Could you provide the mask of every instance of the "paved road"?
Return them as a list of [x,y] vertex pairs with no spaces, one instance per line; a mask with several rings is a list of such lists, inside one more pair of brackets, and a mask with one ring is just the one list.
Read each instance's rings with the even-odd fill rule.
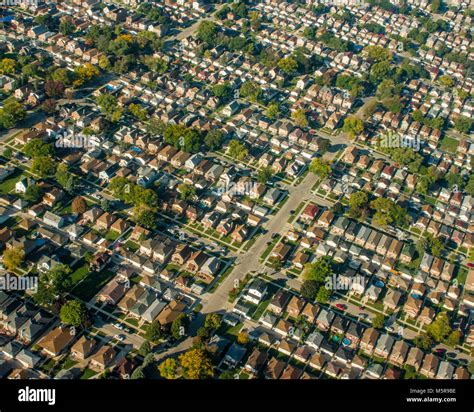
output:
[[302,200],[310,196],[310,191],[318,179],[312,174],[308,174],[300,185],[296,187],[288,186],[288,199],[281,209],[264,226],[266,233],[259,237],[250,250],[246,253],[237,257],[235,268],[227,278],[222,283],[215,292],[203,301],[202,313],[209,313],[221,311],[229,306],[227,299],[229,293],[239,281],[243,279],[246,274],[251,271],[258,271],[266,268],[259,262],[259,258],[263,253],[273,233],[281,233],[286,227],[290,211],[296,209]]
[[[283,206],[264,226],[266,233],[259,237],[250,250],[244,254],[237,257],[236,262],[236,266],[229,276],[221,283],[215,292],[204,297],[201,302],[202,306],[201,313],[203,315],[216,312],[222,313],[230,310],[232,305],[228,301],[228,294],[234,287],[237,282],[242,280],[248,272],[253,271],[259,272],[266,267],[259,262],[259,258],[263,253],[273,233],[281,233],[286,227],[290,211],[296,209],[301,201],[311,196],[311,190],[318,178],[309,172],[300,185],[296,187],[292,186],[287,187],[289,198]],[[189,337],[183,341],[156,356],[156,360],[160,360],[170,356],[175,356],[191,347],[195,333],[202,323],[203,316],[198,316],[192,322],[188,333]]]
[[26,117],[23,121],[19,123],[19,126],[0,134],[0,143],[2,143],[9,139],[12,136],[20,132],[21,131],[29,128],[44,120],[45,116],[44,112],[39,110],[32,112],[28,112]]

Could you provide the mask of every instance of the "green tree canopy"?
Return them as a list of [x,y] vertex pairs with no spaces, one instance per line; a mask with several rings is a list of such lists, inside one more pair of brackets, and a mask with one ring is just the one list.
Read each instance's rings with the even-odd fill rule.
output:
[[72,300],[67,302],[61,307],[60,312],[60,318],[63,323],[77,327],[82,326],[87,322],[88,318],[88,314],[85,305],[81,302],[77,300]]

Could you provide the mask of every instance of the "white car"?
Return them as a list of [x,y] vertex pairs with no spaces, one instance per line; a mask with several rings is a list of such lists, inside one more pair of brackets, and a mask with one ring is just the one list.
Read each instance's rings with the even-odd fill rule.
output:
[[113,337],[121,342],[123,342],[125,340],[125,336],[122,334],[118,334]]
[[118,323],[115,323],[113,326],[118,329],[120,330],[124,329],[123,328],[122,324]]

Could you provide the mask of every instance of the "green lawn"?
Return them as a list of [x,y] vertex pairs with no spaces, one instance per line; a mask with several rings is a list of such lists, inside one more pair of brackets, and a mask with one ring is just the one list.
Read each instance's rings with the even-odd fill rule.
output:
[[80,379],[88,379],[96,375],[96,372],[88,368],[86,368]]
[[25,177],[27,177],[23,174],[21,169],[16,169],[15,172],[1,183],[0,184],[0,194],[6,194],[14,190],[16,184],[21,178]]
[[234,337],[238,336],[239,333],[243,326],[243,323],[240,323],[226,330],[226,334]]
[[460,142],[456,139],[448,136],[444,136],[440,141],[440,149],[454,153],[455,153]]
[[458,269],[460,270],[459,271],[456,277],[456,279],[459,285],[464,285],[466,281],[468,272],[467,268],[463,267],[462,267]]
[[71,293],[84,301],[88,301],[94,297],[115,275],[115,273],[107,270],[98,273],[96,272],[91,272],[85,277],[83,281],[76,286]]
[[294,214],[290,216],[289,220],[288,218],[288,223],[292,223],[299,215],[301,211],[305,204],[305,202],[301,202],[295,210]]
[[76,269],[70,276],[71,280],[73,284],[74,285],[78,283],[88,275],[89,271],[89,266],[86,262],[84,264]]
[[69,357],[68,356],[62,365],[62,368],[67,370],[68,369],[72,368],[77,362]]
[[217,280],[209,290],[209,293],[213,293],[224,280],[232,271],[234,267],[235,266],[231,265],[225,270],[225,272],[219,275]]
[[278,236],[274,239],[273,239],[266,249],[260,258],[261,260],[265,260],[270,253],[281,238],[281,236]]
[[270,303],[271,302],[271,298],[268,299],[260,303],[259,305],[252,316],[253,319],[257,321],[262,315]]
[[133,252],[135,252],[139,249],[139,245],[134,242],[130,240],[129,240],[124,244],[125,248]]
[[112,231],[107,232],[106,237],[105,235],[106,240],[111,241],[109,242],[114,242],[120,235],[120,233],[110,230]]

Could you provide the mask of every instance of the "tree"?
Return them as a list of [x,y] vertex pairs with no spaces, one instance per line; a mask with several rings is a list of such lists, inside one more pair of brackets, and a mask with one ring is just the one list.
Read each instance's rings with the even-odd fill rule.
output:
[[70,276],[71,272],[71,268],[63,264],[59,264],[41,276],[41,278],[48,286],[55,295],[61,295],[68,291],[71,285],[71,280]]
[[392,54],[388,49],[381,46],[367,46],[363,51],[367,53],[369,59],[375,62],[379,62],[390,61],[392,58]]
[[80,196],[76,196],[73,200],[71,206],[71,211],[76,214],[82,214],[86,212],[87,210],[87,204],[84,198]]
[[158,217],[155,211],[147,207],[140,206],[136,206],[134,212],[134,219],[137,224],[138,225],[151,230],[155,229],[157,225],[157,221]]
[[17,247],[13,247],[5,249],[3,253],[3,264],[7,270],[13,271],[20,267],[24,261],[25,257],[25,253],[24,249],[19,246]]
[[214,44],[217,37],[218,27],[216,23],[208,20],[204,20],[199,24],[197,32],[197,38],[201,41],[210,45]]
[[336,80],[336,86],[343,89],[348,90],[353,97],[357,97],[363,93],[365,88],[362,80],[355,76],[345,75],[339,75]]
[[63,97],[65,89],[65,86],[63,82],[51,79],[51,80],[46,81],[44,86],[46,95],[51,98],[57,99]]
[[180,198],[183,200],[193,200],[196,195],[195,187],[189,184],[183,183],[178,186],[178,193],[180,194]]
[[36,293],[33,295],[33,299],[38,305],[42,306],[47,307],[51,306],[55,301],[56,303],[56,297],[53,291],[48,286],[45,282],[41,280],[41,277],[40,279]]
[[149,341],[153,343],[158,343],[162,336],[162,330],[161,325],[157,319],[147,326],[145,333],[145,338]]
[[6,149],[5,147],[2,153],[2,156],[6,158],[6,159],[10,159],[13,155],[13,150],[11,148],[7,147]]
[[362,133],[364,130],[364,125],[362,121],[358,118],[354,116],[350,116],[352,117],[348,117],[344,120],[343,131],[349,134],[350,137],[353,138],[358,135]]
[[171,329],[171,333],[174,339],[178,340],[182,338],[184,334],[185,329],[188,324],[189,319],[186,314],[182,313],[172,322]]
[[316,294],[318,293],[319,285],[319,283],[315,281],[311,280],[304,280],[302,284],[301,283],[300,291],[301,295],[305,298],[312,301],[316,298]]
[[258,182],[264,184],[266,183],[272,178],[273,174],[271,167],[264,167],[258,171],[257,178]]
[[57,164],[51,157],[47,156],[40,156],[33,159],[31,170],[34,174],[38,175],[43,178],[49,177],[55,174]]
[[150,342],[145,340],[141,345],[138,352],[141,356],[145,357],[146,356],[150,353],[152,352],[152,350]]
[[87,310],[83,303],[77,300],[72,300],[67,302],[61,307],[60,314],[60,318],[63,323],[77,327],[82,326],[87,322],[88,318]]
[[183,125],[176,125],[170,124],[165,127],[163,133],[164,140],[168,143],[186,152],[195,153],[199,151],[201,147],[201,138],[200,134],[196,129],[188,128]]
[[382,105],[389,111],[396,114],[396,113],[400,113],[403,107],[402,103],[398,97],[391,97],[393,98],[389,98],[382,101]]
[[455,83],[452,77],[448,75],[443,75],[439,77],[438,80],[440,83],[441,84],[446,87],[451,88],[453,87]]
[[200,327],[197,332],[197,337],[198,337],[203,341],[208,339],[210,335],[210,331],[208,328],[204,327]]
[[212,93],[217,97],[224,100],[228,100],[232,95],[232,87],[230,83],[228,82],[223,82],[225,83],[214,85],[212,88]]
[[325,138],[318,138],[317,142],[318,146],[318,150],[321,155],[324,155],[329,149],[331,145],[330,142],[330,140]]
[[415,346],[421,349],[426,351],[430,350],[434,343],[433,342],[432,338],[426,334],[423,334],[419,335],[414,338],[414,342]]
[[331,167],[330,163],[321,158],[314,158],[311,162],[309,167],[309,171],[317,176],[318,176],[324,179],[325,178],[331,173]]
[[65,17],[62,17],[59,26],[59,32],[62,34],[67,36],[72,34],[76,31],[76,27],[71,17],[67,16],[63,16]]
[[458,330],[453,330],[448,336],[445,341],[448,346],[455,347],[460,343],[461,336],[461,332]]
[[68,69],[64,68],[57,68],[51,75],[51,79],[55,81],[59,82],[67,86],[69,86],[72,84],[74,76],[72,72]]
[[229,142],[229,146],[227,150],[229,156],[235,159],[240,161],[244,160],[247,156],[248,155],[248,151],[245,146],[245,145],[236,140],[232,140]]
[[385,322],[385,318],[383,314],[378,313],[373,319],[372,321],[372,325],[374,328],[379,329],[383,328]]
[[269,104],[265,112],[265,114],[268,118],[273,119],[277,118],[280,114],[280,108],[278,103],[277,103],[274,102]]
[[149,56],[144,58],[144,62],[147,67],[152,71],[162,75],[168,71],[168,63],[163,59]]
[[35,138],[26,143],[24,147],[24,151],[27,156],[32,159],[41,156],[51,156],[55,153],[52,145],[45,142],[41,139]]
[[123,110],[118,104],[117,99],[113,96],[109,94],[102,94],[97,97],[96,101],[100,108],[102,112],[106,117],[109,121],[115,122],[119,121],[123,114]]
[[194,348],[189,350],[183,354],[179,356],[179,363],[183,370],[183,377],[186,379],[203,379],[212,378],[214,375],[214,369],[211,361],[207,353],[202,349],[198,348]]
[[261,88],[256,82],[252,81],[247,81],[243,83],[242,84],[240,88],[240,96],[244,98],[249,98],[252,102],[257,102],[262,93],[262,89]]
[[104,198],[102,199],[101,200],[100,205],[101,209],[105,211],[105,212],[109,212],[110,210],[110,201],[108,199]]
[[458,190],[462,187],[464,182],[462,176],[456,173],[449,172],[445,177],[446,182],[449,188],[451,189],[454,187],[458,188]]
[[326,286],[322,285],[319,289],[316,296],[316,300],[318,303],[327,304],[332,293],[330,289],[326,288]]
[[98,68],[93,65],[89,63],[84,64],[86,65],[76,67],[74,73],[76,78],[73,83],[74,87],[80,87],[85,83],[99,76],[100,72]]
[[474,374],[474,361],[470,361],[468,366],[468,370],[471,375]]
[[430,9],[432,13],[438,13],[440,11],[441,7],[441,0],[432,0],[431,2]]
[[26,112],[22,105],[15,99],[11,99],[13,100],[8,100],[0,110],[0,124],[3,128],[8,129],[13,128],[15,125],[26,117]]
[[440,312],[437,316],[435,320],[426,328],[426,332],[433,340],[437,342],[441,342],[445,340],[449,335],[452,331],[450,324],[449,318],[445,312]]
[[308,127],[309,123],[306,114],[305,110],[301,109],[297,110],[292,113],[292,118],[297,126],[303,128],[304,128]]
[[358,191],[360,192],[355,192],[350,195],[349,200],[349,216],[354,219],[358,219],[362,220],[366,218],[368,213],[368,197],[367,193],[363,191]]
[[285,73],[289,75],[295,74],[298,68],[298,64],[296,60],[295,60],[291,57],[281,59],[278,63],[278,67]]
[[72,182],[74,178],[74,176],[68,171],[68,167],[65,163],[60,163],[57,167],[55,175],[56,180],[62,187],[66,189]]
[[109,58],[105,55],[103,55],[99,58],[98,65],[101,69],[106,71],[110,69],[111,64]]
[[379,83],[390,75],[391,69],[390,63],[387,61],[381,61],[383,62],[375,63],[372,67],[370,73],[370,77],[371,81],[375,83]]
[[238,334],[237,339],[237,343],[244,345],[248,344],[249,340],[249,336],[247,331],[245,330],[241,330]]
[[[474,196],[474,174],[471,174],[467,183],[464,189],[469,195]],[[474,157],[473,158],[470,159],[473,159]]]
[[0,73],[1,75],[10,74],[14,74],[16,70],[16,61],[12,59],[8,58],[3,58],[0,62]]
[[147,111],[140,104],[132,103],[128,106],[128,111],[135,117],[139,120],[143,122],[147,119],[148,115]]
[[366,103],[364,109],[364,115],[367,116],[372,116],[378,109],[379,111],[380,106],[379,102],[375,99],[373,100],[371,100]]
[[42,105],[42,109],[46,114],[51,115],[55,113],[57,109],[57,107],[56,100],[52,99],[45,99],[45,100]]
[[375,213],[373,217],[373,223],[381,227],[385,227],[389,225],[394,225],[403,227],[407,225],[409,221],[408,213],[405,209],[398,205],[392,200],[387,198],[377,198],[370,203],[371,208],[375,210]]
[[159,371],[161,376],[166,379],[176,379],[177,369],[178,369],[178,365],[175,359],[171,358],[166,358],[159,366]]
[[458,131],[462,133],[468,133],[472,128],[473,124],[473,120],[470,118],[465,116],[459,115],[456,119],[454,123],[454,128]]
[[323,256],[313,263],[309,263],[305,265],[305,268],[303,274],[303,279],[313,281],[320,283],[324,282],[327,277],[331,276],[333,272],[332,265],[332,259],[327,256]]
[[143,370],[143,367],[139,366],[141,367],[137,367],[132,373],[130,378],[133,379],[145,379],[146,377]]
[[42,197],[44,193],[42,188],[38,185],[34,184],[30,184],[27,188],[23,196],[25,200],[35,203],[39,201]]
[[222,318],[218,313],[209,313],[208,315],[207,313],[205,320],[204,327],[211,330],[215,330],[219,328],[221,324]]
[[211,150],[215,150],[220,148],[222,144],[223,140],[223,133],[221,130],[215,129],[211,129],[206,135],[204,139],[204,142],[207,148]]

